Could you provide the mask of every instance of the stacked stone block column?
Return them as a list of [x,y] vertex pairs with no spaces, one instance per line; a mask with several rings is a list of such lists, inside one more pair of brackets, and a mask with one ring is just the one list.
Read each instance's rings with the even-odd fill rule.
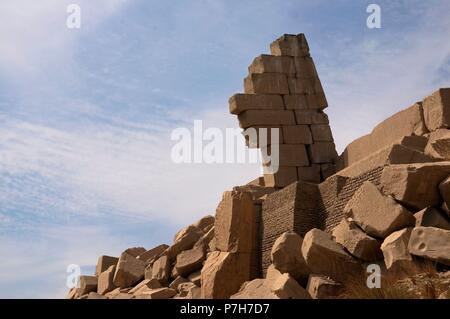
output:
[[[319,183],[334,173],[334,166],[337,155],[327,115],[323,111],[328,105],[322,86],[313,61],[310,55],[307,40],[303,34],[297,35],[284,35],[270,45],[271,55],[259,55],[249,67],[249,74],[244,81],[244,94],[237,94],[231,97],[229,101],[231,113],[237,115],[241,129],[255,128],[258,133],[261,128],[279,128],[279,170],[275,173],[265,168],[264,181],[266,186],[282,188],[298,180]],[[246,144],[253,148],[265,148],[262,153],[271,155],[270,134],[268,135],[268,145],[259,142]]]

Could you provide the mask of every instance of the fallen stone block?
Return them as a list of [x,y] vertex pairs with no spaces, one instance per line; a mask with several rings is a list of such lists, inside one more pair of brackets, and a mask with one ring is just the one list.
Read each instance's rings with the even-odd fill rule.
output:
[[282,273],[287,273],[300,282],[304,281],[308,278],[310,271],[302,255],[301,249],[303,241],[302,237],[294,232],[290,231],[282,234],[274,243],[271,253],[271,260],[274,267]]
[[288,110],[249,110],[241,113],[238,116],[240,127],[246,129],[250,127],[270,126],[289,125],[295,125],[296,123],[294,111]]
[[207,233],[204,234],[197,242],[194,246],[194,248],[201,247],[203,247],[207,252],[209,249],[209,245],[212,239],[214,238],[215,234],[215,228],[213,224],[212,226]]
[[184,277],[201,268],[202,264],[205,259],[205,251],[203,246],[198,246],[198,247],[185,251],[181,252],[177,257],[175,267],[179,276],[183,276]]
[[141,254],[136,258],[143,261],[149,262],[155,258],[156,257],[160,255],[169,248],[169,246],[165,244],[161,244],[163,245],[159,245]]
[[338,296],[343,292],[343,286],[339,283],[336,282],[330,278],[325,276],[315,275],[310,275],[307,286],[307,290],[310,296],[314,299],[334,299]]
[[311,162],[315,164],[329,163],[333,163],[337,158],[337,153],[335,148],[335,144],[332,142],[319,142],[312,144],[309,148],[309,157]]
[[211,228],[214,224],[215,220],[215,217],[210,215],[208,215],[203,217],[193,224],[193,225],[196,229],[200,230],[204,233],[207,233]]
[[349,218],[353,219],[368,235],[379,238],[384,238],[396,231],[407,227],[414,226],[415,220],[413,214],[403,207],[390,197],[383,195],[373,183],[369,182],[364,182],[360,188],[355,193],[344,209],[344,215]]
[[395,199],[413,209],[420,210],[430,206],[438,206],[442,201],[439,191],[439,184],[450,175],[450,162],[437,162],[435,163],[413,164],[393,165],[385,167],[381,176],[380,185],[381,190],[384,194],[393,196]]
[[266,279],[255,279],[247,282],[245,282],[242,286],[238,292],[230,297],[230,299],[281,299],[272,292],[270,287],[266,283]]
[[215,229],[216,248],[221,251],[226,252],[241,252],[250,253],[255,249],[254,234],[256,231],[256,214],[251,195],[245,192],[230,191],[232,192],[224,192],[222,199],[216,210]]
[[186,250],[192,249],[199,239],[204,235],[203,232],[192,225],[190,225],[177,233],[174,239],[174,243],[166,250],[166,254],[170,261],[174,261],[176,259],[177,255]]
[[412,228],[406,228],[395,232],[388,236],[383,242],[381,247],[384,257],[385,264],[387,269],[392,271],[399,272],[407,272],[413,268],[414,264],[412,257],[408,250],[408,246],[412,230]]
[[98,292],[90,292],[88,295],[87,299],[107,299],[107,297],[97,293]]
[[118,260],[118,258],[116,257],[107,256],[103,255],[98,258],[98,262],[97,262],[95,274],[98,276],[101,273],[107,270],[110,266],[115,265],[117,264]]
[[288,74],[295,77],[296,70],[296,66],[292,57],[286,56],[281,56],[267,55],[263,54],[255,58],[252,63],[248,69],[249,73],[253,74],[258,73],[283,73]]
[[98,278],[95,276],[91,276],[81,275],[79,278],[79,287],[77,290],[77,294],[78,296],[82,296],[90,293],[91,292],[96,292],[97,290]]
[[125,251],[121,255],[117,264],[116,269],[113,280],[114,285],[117,287],[124,288],[132,286],[141,280],[144,276],[146,264],[144,261],[136,259],[135,256],[131,255]]
[[432,207],[428,207],[414,214],[414,216],[416,219],[416,227],[422,226],[425,227],[434,227],[443,229],[450,230],[450,222],[447,216],[437,208]]
[[201,297],[207,299],[226,299],[238,291],[242,284],[250,279],[250,254],[246,253],[238,253],[220,252],[216,251],[211,253],[210,253],[201,272]]
[[283,99],[281,95],[265,94],[234,94],[229,100],[229,110],[231,114],[237,115],[245,111],[252,110],[284,110],[284,103]]
[[146,249],[143,247],[133,247],[125,250],[124,252],[136,258],[140,255],[146,252]]
[[244,80],[244,92],[247,94],[289,94],[289,88],[287,78],[285,74],[273,73],[266,73],[262,74],[249,74]]
[[154,278],[158,280],[161,284],[166,285],[171,275],[171,268],[170,259],[166,256],[162,256],[154,262],[152,266],[152,278]]
[[423,102],[423,108],[425,124],[430,131],[433,131],[440,128],[446,128],[450,127],[450,88],[442,88],[435,92],[431,95],[426,97]]
[[343,219],[339,225],[335,227],[332,234],[336,241],[338,243],[345,247],[350,254],[364,261],[376,261],[382,258],[382,254],[380,248],[381,245],[379,241],[371,237],[366,234],[352,221],[348,221],[347,219]]
[[130,290],[127,292],[136,296],[137,296],[141,294],[145,291],[161,288],[161,285],[159,281],[155,278],[151,279],[146,279],[142,281],[137,285]]
[[309,47],[306,38],[304,34],[295,35],[285,34],[273,42],[272,42],[270,46],[271,54],[278,56],[301,56],[301,57],[309,55]]
[[144,292],[135,299],[169,299],[173,297],[177,294],[175,290],[170,288],[164,287],[165,288],[161,288],[149,290]]
[[415,227],[412,231],[408,247],[410,254],[441,263],[450,267],[450,231],[432,227]]
[[127,293],[120,292],[120,293],[111,298],[112,299],[124,300],[127,299],[135,299],[135,296],[131,294]]
[[450,130],[446,129],[439,129],[429,134],[428,142],[425,148],[424,152],[428,155],[439,160],[446,161],[450,160]]
[[77,299],[78,297],[77,292],[77,288],[71,288],[65,297],[65,299],[71,300],[73,299]]
[[313,141],[310,129],[308,125],[296,125],[292,126],[284,126],[282,127],[283,133],[283,139],[285,144],[312,144]]
[[190,281],[184,277],[178,276],[169,284],[169,288],[171,288],[177,291],[178,292],[180,292],[178,288],[180,284],[184,283],[188,283]]
[[266,278],[266,283],[270,288],[273,293],[280,299],[309,299],[311,298],[306,290],[293,278],[287,273],[283,274],[273,267],[269,267]]
[[362,270],[361,266],[354,258],[344,251],[343,247],[333,241],[332,236],[318,229],[312,229],[305,235],[302,246],[302,254],[311,272],[315,274],[328,276],[338,281],[345,280],[347,276],[354,276],[360,274]]
[[193,283],[197,286],[201,286],[201,270],[194,272],[189,275],[188,277],[189,281]]
[[109,292],[115,289],[116,287],[114,284],[113,280],[116,268],[116,265],[111,265],[108,269],[100,273],[98,277],[98,283],[97,292],[102,295],[104,295]]

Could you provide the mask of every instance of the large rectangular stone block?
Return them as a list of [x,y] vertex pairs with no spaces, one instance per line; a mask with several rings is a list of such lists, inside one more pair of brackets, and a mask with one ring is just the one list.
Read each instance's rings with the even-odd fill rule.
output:
[[311,125],[311,129],[312,135],[314,142],[333,142],[333,136],[331,130],[331,129],[328,124],[325,124],[321,125]]
[[325,113],[311,110],[295,110],[294,113],[295,111],[296,120],[297,124],[304,124],[308,125],[315,124],[329,124],[329,120],[327,115]]
[[266,187],[272,187],[281,188],[291,184],[298,180],[297,173],[297,167],[279,167],[278,172],[270,172],[266,167],[264,174],[264,183]]
[[250,110],[284,110],[284,104],[283,99],[281,95],[263,94],[234,94],[229,100],[229,109],[231,114],[235,114],[237,115],[245,111]]
[[238,117],[241,128],[245,128],[257,126],[267,126],[290,125],[294,125],[296,124],[294,112],[286,110],[281,111],[263,110],[249,110],[239,114]]
[[288,80],[289,90],[291,94],[314,94],[315,92],[315,82],[311,79],[288,77],[287,82]]
[[264,73],[262,74],[251,74],[244,79],[244,92],[248,94],[289,94],[289,88],[286,75],[277,73]]
[[426,97],[423,102],[423,107],[425,123],[430,132],[440,128],[450,128],[450,88],[443,88],[435,92],[431,95]]
[[309,47],[305,36],[302,34],[295,35],[285,34],[270,44],[270,49],[272,54],[278,56],[284,55],[289,56],[305,56],[309,55]]
[[276,147],[270,146],[267,148],[262,148],[261,152],[264,163],[266,163],[270,160],[273,164],[273,161],[277,155],[278,159],[279,166],[287,167],[296,166],[309,166],[308,155],[304,144],[282,144],[278,146],[278,154],[275,153]]
[[328,105],[326,97],[324,92],[318,92],[320,93],[310,94],[306,95],[307,103],[309,109],[313,109],[322,110],[328,107]]
[[319,165],[311,165],[313,166],[305,167],[297,167],[298,175],[298,179],[302,181],[314,183],[320,183],[321,181],[321,166]]
[[288,56],[281,56],[267,55],[263,54],[255,58],[251,64],[248,69],[250,73],[282,73],[294,75],[296,72],[296,67],[293,58]]
[[294,59],[296,71],[296,77],[299,78],[318,78],[318,74],[316,70],[315,65],[312,58],[309,56],[305,56],[307,57],[295,57]]
[[327,163],[332,163],[336,160],[337,156],[337,153],[335,148],[335,144],[332,142],[318,142],[309,146],[309,157],[311,162],[316,164]]
[[307,95],[303,94],[292,94],[288,95],[284,95],[283,97],[286,109],[290,110],[301,109],[299,110],[304,110],[308,109],[307,99]]
[[297,125],[293,126],[284,126],[282,127],[284,139],[284,143],[287,144],[312,144],[312,137],[310,129],[308,125]]
[[260,148],[277,143],[282,145],[284,140],[283,135],[283,130],[281,126],[253,126],[248,128],[242,132],[246,141],[247,147],[252,148]]

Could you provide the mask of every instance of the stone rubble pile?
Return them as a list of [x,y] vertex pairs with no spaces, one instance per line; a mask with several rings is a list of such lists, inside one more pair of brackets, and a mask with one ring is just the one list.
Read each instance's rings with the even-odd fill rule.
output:
[[282,166],[279,172],[266,174],[247,184],[225,192],[214,216],[207,216],[177,232],[171,245],[160,245],[150,249],[140,247],[128,248],[119,257],[100,256],[93,276],[80,275],[78,287],[70,290],[67,299],[194,299],[200,298],[229,299],[314,299],[341,298],[355,289],[355,285],[366,285],[367,265],[376,264],[380,266],[383,278],[395,278],[394,288],[416,298],[450,298],[450,89],[441,89],[411,107],[392,116],[379,125],[369,134],[351,143],[339,157],[335,153],[333,140],[324,109],[327,103],[304,35],[285,35],[271,44],[272,55],[263,55],[255,59],[249,69],[250,74],[245,81],[245,94],[237,94],[230,99],[230,112],[238,115],[241,126],[258,128],[276,127],[282,130],[280,153]]

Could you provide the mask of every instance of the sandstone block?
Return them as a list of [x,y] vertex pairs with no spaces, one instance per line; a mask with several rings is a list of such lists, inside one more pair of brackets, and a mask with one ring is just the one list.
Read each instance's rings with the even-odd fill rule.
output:
[[315,164],[329,163],[333,163],[337,158],[337,153],[335,148],[335,144],[332,142],[319,142],[312,144],[309,148],[309,157],[311,162]]
[[98,292],[90,292],[88,295],[87,299],[107,299],[107,297],[97,293]]
[[312,135],[314,142],[333,142],[333,138],[331,130],[329,126],[329,125],[324,124],[326,125],[311,125],[311,129]]
[[336,173],[337,171],[337,169],[336,164],[332,163],[323,163],[325,164],[320,164],[320,171],[322,178],[322,180],[325,180]]
[[284,110],[280,111],[274,110],[249,110],[239,114],[238,116],[240,127],[245,129],[249,127],[273,126],[286,125],[296,125],[294,112],[289,110]]
[[263,54],[255,58],[251,64],[248,69],[249,73],[283,73],[288,74],[295,75],[296,71],[296,66],[292,57],[286,56],[281,56],[267,55]]
[[314,85],[315,85],[314,79],[310,79],[298,78],[288,77],[287,80],[288,85],[290,94],[312,94],[316,93]]
[[322,110],[328,107],[328,103],[324,92],[317,92],[315,93],[306,95],[308,109]]
[[167,284],[171,274],[171,268],[170,259],[166,256],[162,256],[153,263],[152,268],[152,278],[154,278],[158,280],[162,285]]
[[228,252],[244,252],[249,253],[253,251],[255,243],[253,239],[256,228],[256,213],[253,205],[253,201],[251,195],[245,192],[230,191],[223,194],[222,200],[219,204],[216,211],[215,230],[216,248],[221,251]]
[[200,230],[204,233],[207,233],[211,228],[214,224],[215,220],[215,217],[210,215],[208,215],[201,218],[196,222],[193,225],[196,229]]
[[140,281],[144,276],[146,264],[144,261],[136,259],[133,255],[131,255],[125,251],[121,255],[118,262],[114,276],[113,282],[116,287],[124,288],[129,287]]
[[159,245],[141,254],[137,257],[137,259],[148,262],[152,260],[156,257],[160,255],[169,248],[169,246],[165,244],[161,244],[163,245]]
[[140,295],[145,292],[150,290],[155,289],[161,288],[161,285],[159,281],[155,278],[151,279],[146,279],[141,282],[130,290],[127,292],[136,296]]
[[266,172],[264,173],[264,177],[265,185],[269,187],[273,187],[282,188],[289,185],[293,183],[298,180],[297,172],[297,168],[295,167],[279,167],[278,171],[276,173]]
[[415,227],[412,231],[408,247],[409,252],[413,255],[421,257],[441,263],[450,267],[450,231],[432,227]]
[[388,236],[383,242],[381,247],[384,257],[385,264],[387,269],[397,271],[395,272],[408,271],[413,265],[413,261],[412,257],[408,251],[408,244],[411,236],[412,228],[406,228],[395,232]]
[[380,238],[384,238],[393,232],[414,225],[415,219],[412,213],[397,203],[392,198],[385,196],[370,182],[365,182],[355,193],[344,209],[344,214],[348,217],[352,218],[368,235]]
[[285,74],[273,73],[264,73],[262,74],[251,74],[247,76],[244,80],[244,92],[247,94],[289,94],[289,88],[287,78]]
[[435,163],[413,164],[394,165],[388,166],[383,170],[380,182],[381,191],[385,194],[393,196],[397,200],[415,209],[420,210],[430,206],[438,206],[442,201],[439,191],[439,185],[446,177],[450,175],[450,162],[437,162]]
[[360,273],[362,268],[354,258],[344,251],[343,247],[333,241],[332,236],[318,229],[312,229],[305,235],[302,246],[302,255],[312,273],[328,276],[339,281],[343,279],[350,274],[353,276]]
[[98,262],[97,262],[95,274],[98,276],[101,273],[107,270],[110,266],[115,265],[117,264],[118,260],[118,258],[116,257],[107,256],[103,255],[98,258]]
[[144,292],[139,296],[138,295],[137,299],[169,299],[173,297],[177,294],[175,290],[174,289],[163,287],[165,288],[161,288],[149,290]]
[[450,176],[449,176],[439,184],[439,191],[442,198],[447,205],[447,207],[450,203]]
[[189,281],[193,283],[197,286],[201,286],[201,270],[194,272],[189,275],[188,277]]
[[175,267],[179,276],[183,276],[184,277],[201,268],[202,264],[205,259],[205,252],[203,246],[198,246],[198,247],[185,251],[181,252],[177,257]]
[[[279,166],[285,167],[296,166],[294,167],[303,166],[309,166],[309,161],[308,156],[305,145],[301,144],[282,144],[278,146],[278,153],[275,146],[270,146],[266,148],[262,148],[261,151],[262,159],[265,166],[269,166],[269,163],[273,163],[278,162]],[[278,158],[278,160],[275,159]]]
[[235,114],[237,115],[245,111],[250,110],[284,110],[284,104],[283,99],[281,95],[265,94],[234,94],[229,100],[229,110],[231,114]]
[[314,78],[318,78],[318,74],[313,60],[310,56],[306,56],[304,57],[295,57],[294,60],[297,78],[303,78],[307,79]]
[[267,125],[265,126],[255,126],[249,127],[242,132],[242,136],[243,135],[246,141],[246,146],[250,148],[261,148],[269,146],[267,145],[279,144],[283,144],[283,131],[281,126],[271,126]]
[[215,235],[215,229],[214,225],[213,225],[208,232],[203,235],[194,246],[194,248],[201,247],[206,248],[204,249],[208,250],[209,244],[214,237]]
[[77,299],[78,295],[77,294],[77,288],[71,288],[65,297],[65,299],[70,299],[68,300]]
[[271,261],[275,268],[282,273],[287,273],[295,279],[299,281],[303,281],[307,279],[310,271],[302,255],[301,249],[303,241],[302,237],[294,232],[290,231],[282,234],[275,242],[272,248],[271,255]]
[[350,254],[364,261],[374,261],[378,260],[383,257],[380,248],[380,242],[364,233],[354,222],[343,219],[339,225],[335,227],[332,234],[336,241],[338,243],[345,247]]
[[299,180],[307,182],[315,183],[317,184],[321,182],[321,166],[317,165],[312,165],[314,166],[306,167],[297,167],[298,179]]
[[288,95],[284,95],[283,98],[286,109],[291,110],[304,110],[308,109],[308,106],[307,95],[303,94],[292,94]]
[[296,35],[285,34],[270,44],[270,49],[272,54],[278,56],[286,55],[287,56],[309,56],[309,47],[306,38],[304,34],[300,34]]
[[273,293],[269,285],[267,285],[265,279],[255,279],[244,283],[238,292],[230,297],[230,299],[281,299]]
[[306,290],[298,284],[298,282],[287,273],[282,274],[274,268],[269,268],[266,279],[266,283],[270,288],[273,293],[280,299],[309,299],[311,298]]
[[435,92],[431,95],[426,97],[423,102],[423,108],[425,124],[430,131],[433,131],[440,128],[446,128],[450,127],[450,88],[443,88]]
[[191,249],[199,239],[203,236],[203,232],[192,225],[191,225],[178,232],[175,238],[174,242],[167,250],[167,255],[170,261],[174,261],[177,255],[183,251]]
[[334,299],[338,296],[343,292],[343,286],[330,278],[325,276],[315,275],[310,275],[307,286],[307,290],[310,296],[314,299]]
[[244,253],[232,253],[215,251],[209,255],[201,272],[201,283],[202,281],[201,294],[202,298],[209,299],[226,299],[238,291],[242,284],[250,279],[250,254]]
[[429,134],[429,138],[424,151],[427,155],[440,160],[450,160],[450,130],[446,129],[439,129]]
[[129,299],[134,299],[135,297],[134,295],[127,293],[119,292],[121,293],[119,293],[110,299],[118,299],[122,300]]
[[98,283],[97,292],[102,295],[103,295],[115,289],[116,287],[114,284],[113,280],[116,268],[116,265],[111,265],[108,269],[99,274],[98,279]]
[[146,252],[146,249],[143,247],[133,247],[125,250],[124,252],[136,258],[140,255]]
[[325,113],[316,111],[314,110],[296,110],[295,113],[297,124],[303,125],[320,124],[324,124],[328,125],[329,123],[328,117]]
[[90,293],[91,292],[96,292],[97,290],[98,278],[95,276],[91,276],[81,275],[79,278],[79,287],[77,290],[77,294],[78,296],[82,296]]
[[437,208],[432,207],[428,207],[414,214],[414,216],[416,219],[416,227],[422,226],[425,227],[432,227],[439,228],[447,230],[450,230],[450,222],[447,216]]
[[312,138],[311,132],[308,125],[295,125],[293,126],[282,126],[284,141],[285,144],[312,144],[313,139]]

